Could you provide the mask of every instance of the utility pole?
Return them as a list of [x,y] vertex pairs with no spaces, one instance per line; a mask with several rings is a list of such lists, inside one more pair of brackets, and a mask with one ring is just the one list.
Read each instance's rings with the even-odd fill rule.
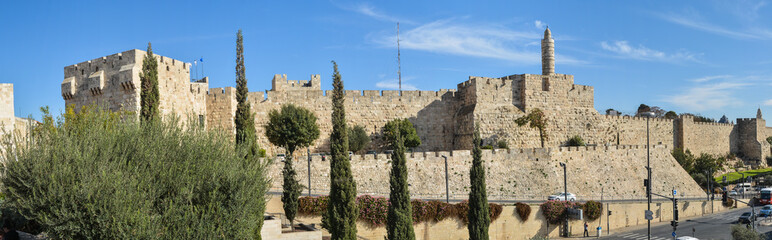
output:
[[397,22],[397,36],[398,54],[398,73],[399,89],[400,97],[402,92],[401,83],[401,61],[400,47],[399,28],[399,22]]
[[[563,167],[564,173],[564,199],[567,203],[568,202],[568,198],[567,183],[567,178],[566,163],[560,162],[560,166]],[[568,218],[566,218],[564,224],[564,232],[564,237],[568,237]]]
[[[647,116],[646,127],[647,125],[647,175],[648,173],[646,190],[647,192],[647,211],[651,212],[651,204],[652,200],[651,195],[651,185],[652,181],[651,176],[652,178],[650,163],[650,141],[649,124],[649,120],[650,116]],[[651,240],[651,219],[647,219],[647,240]]]

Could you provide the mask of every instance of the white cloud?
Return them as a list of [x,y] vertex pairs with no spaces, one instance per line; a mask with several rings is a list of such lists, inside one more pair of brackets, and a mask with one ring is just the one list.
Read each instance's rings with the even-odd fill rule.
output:
[[[666,21],[694,29],[710,33],[738,39],[772,39],[772,31],[768,29],[756,27],[747,27],[742,30],[737,30],[741,27],[734,27],[730,28],[719,26],[704,20],[698,13],[691,12],[689,13],[684,13],[656,14],[656,16]],[[742,17],[737,14],[736,17],[750,19],[755,19],[754,14],[763,4],[759,5],[756,5],[756,9],[745,14],[746,17]],[[722,18],[726,17],[726,15],[722,14]],[[746,23],[750,25],[754,23]]]
[[354,11],[359,13],[373,18],[377,20],[388,22],[393,22],[412,23],[411,21],[392,16],[379,12],[373,7],[367,4],[360,4],[352,8],[345,8],[345,9]]
[[699,111],[720,109],[726,106],[733,105],[739,105],[742,101],[733,96],[734,90],[750,85],[746,83],[720,82],[709,85],[699,85],[686,90],[682,93],[664,99],[665,102],[668,102],[683,108],[689,111]]
[[768,99],[770,100],[766,100],[764,103],[765,106],[772,106],[772,99]]
[[653,50],[641,45],[636,46],[632,46],[626,41],[615,41],[611,43],[605,41],[601,42],[601,47],[606,50],[616,53],[619,57],[633,59],[654,61],[673,62],[679,62],[686,61],[699,62],[696,58],[694,54],[682,51],[672,54],[665,53],[661,51]]
[[705,82],[718,79],[724,79],[734,77],[731,75],[717,75],[715,76],[707,76],[699,78],[691,79],[690,81],[698,83]]
[[[534,46],[528,45],[542,38],[541,33],[529,31],[516,31],[494,24],[477,24],[459,23],[453,19],[430,22],[400,33],[400,44],[401,48],[456,55],[495,59],[528,64],[537,64],[541,62],[540,51]],[[396,47],[395,36],[391,33],[383,33],[370,36],[372,41],[384,47]],[[565,64],[581,64],[585,62],[560,54],[559,62]]]
[[[399,80],[397,79],[390,79],[386,80],[383,80],[376,83],[376,87],[382,89],[399,90]],[[402,85],[402,90],[418,90],[418,89],[415,85],[404,83],[409,79],[413,79],[411,78],[403,78]]]
[[538,29],[545,29],[546,25],[547,27],[546,23],[543,22],[539,20],[535,20],[537,21],[534,21],[534,26]]

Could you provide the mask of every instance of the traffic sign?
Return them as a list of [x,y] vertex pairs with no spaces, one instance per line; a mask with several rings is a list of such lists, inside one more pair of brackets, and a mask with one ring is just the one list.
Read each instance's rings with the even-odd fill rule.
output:
[[649,210],[646,210],[645,213],[645,219],[649,220],[653,220],[653,212]]
[[674,188],[673,193],[674,196],[677,195],[677,192]]
[[678,236],[676,234],[676,232],[672,232],[672,236],[674,237]]

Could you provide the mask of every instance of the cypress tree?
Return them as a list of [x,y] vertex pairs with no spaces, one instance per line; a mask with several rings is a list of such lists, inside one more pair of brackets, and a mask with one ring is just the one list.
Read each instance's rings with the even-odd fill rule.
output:
[[286,155],[286,158],[284,162],[284,166],[282,170],[283,182],[283,191],[281,201],[282,199],[283,207],[286,216],[290,223],[291,228],[294,229],[294,221],[299,203],[298,199],[301,194],[302,186],[296,178],[296,172],[292,164],[293,160],[292,154],[288,152]]
[[344,87],[336,62],[332,61],[334,69],[333,78],[333,88],[332,102],[333,106],[332,117],[333,129],[330,138],[331,153],[330,186],[329,202],[327,211],[322,220],[323,227],[329,231],[332,240],[344,239],[347,240],[356,240],[356,222],[358,215],[358,210],[356,204],[356,184],[354,181],[350,166],[350,160],[348,154],[348,135],[347,126],[345,118],[344,99]]
[[243,40],[242,31],[238,29],[237,36],[237,42],[236,77],[237,91],[236,96],[237,104],[237,108],[234,121],[236,129],[236,141],[237,145],[244,143],[250,143],[254,142],[255,134],[256,131],[253,117],[250,110],[251,106],[247,101],[247,92],[248,94],[247,80],[245,76],[245,71],[243,49]]
[[153,55],[151,43],[148,43],[147,52],[143,60],[142,71],[140,74],[141,87],[140,98],[140,116],[142,121],[145,122],[151,121],[157,117],[158,113],[159,98],[158,79],[158,63]]
[[473,157],[472,166],[470,170],[470,183],[471,189],[469,198],[468,223],[469,236],[471,240],[485,240],[489,239],[488,232],[490,221],[490,211],[486,192],[485,171],[483,167],[482,154],[480,147],[482,143],[480,136],[479,129],[476,129],[474,133],[473,144],[474,144],[472,152]]
[[406,163],[404,140],[399,131],[397,130],[391,140],[390,138],[393,151],[392,156],[392,167],[390,177],[390,194],[387,221],[387,235],[389,240],[411,240],[416,238],[412,224],[412,209],[407,181],[408,175]]

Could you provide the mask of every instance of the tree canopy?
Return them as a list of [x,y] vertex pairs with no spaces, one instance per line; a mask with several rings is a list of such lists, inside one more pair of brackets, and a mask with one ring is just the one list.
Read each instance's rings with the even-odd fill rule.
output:
[[549,138],[546,132],[547,124],[547,118],[542,110],[538,108],[533,108],[527,115],[517,118],[515,121],[518,126],[523,126],[527,123],[529,123],[529,127],[536,128],[539,132],[541,144],[542,149],[545,145],[545,143]]
[[402,119],[395,119],[388,122],[383,129],[385,137],[388,142],[393,142],[396,137],[396,130],[399,129],[399,133],[404,141],[404,146],[407,148],[414,148],[420,146],[421,140],[416,131],[412,123],[406,118]]
[[366,147],[370,144],[371,140],[365,129],[361,125],[357,125],[352,128],[349,128],[349,134],[348,132],[349,142],[349,150],[353,152],[358,152]]
[[297,106],[293,104],[284,104],[278,112],[275,108],[268,113],[268,122],[265,126],[265,135],[271,143],[277,146],[284,147],[291,154],[298,148],[307,147],[319,137],[320,131],[316,122],[317,118],[311,111],[305,108]]

